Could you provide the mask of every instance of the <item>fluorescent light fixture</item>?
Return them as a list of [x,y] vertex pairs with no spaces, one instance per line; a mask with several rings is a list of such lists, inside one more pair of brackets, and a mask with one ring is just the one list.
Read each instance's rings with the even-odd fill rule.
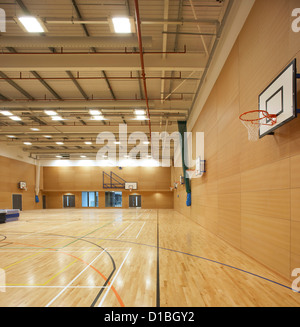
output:
[[52,118],[51,116],[52,120],[57,121],[65,120],[60,116],[52,116]]
[[7,111],[1,111],[1,114],[7,116],[13,116],[13,114],[11,112]]
[[62,142],[56,142],[57,145],[64,145],[64,143]]
[[24,145],[32,145],[32,143],[30,142],[24,142]]
[[99,115],[96,115],[92,117],[91,120],[95,120],[100,121],[101,120],[105,120],[103,116]]
[[136,109],[135,112],[135,114],[140,116],[145,115],[145,111],[140,109]]
[[17,17],[17,22],[21,24],[18,25],[25,31],[31,33],[42,33],[47,32],[47,30],[41,19],[37,18],[33,16],[20,16],[22,17]]
[[144,145],[149,145],[151,143],[148,141],[143,142]]
[[84,143],[87,145],[92,145],[92,142],[88,141]]
[[89,111],[90,115],[94,116],[98,116],[101,115],[101,111],[100,110],[96,110],[92,109],[90,110]]
[[136,120],[147,120],[147,117],[146,116],[138,115],[136,116]]
[[112,29],[115,33],[119,33],[124,34],[133,33],[135,32],[134,25],[132,17],[112,17],[111,19],[111,23]]
[[36,128],[29,128],[33,131],[40,131],[40,129]]
[[46,110],[44,111],[47,115],[52,116],[54,116],[58,114],[54,111],[50,110]]
[[62,158],[62,156],[58,155],[57,154],[56,158]]
[[48,135],[44,135],[44,137],[50,139],[48,138],[52,138],[52,136]]
[[8,138],[16,138],[16,136],[12,135],[7,135]]
[[80,158],[86,158],[88,156],[82,155],[81,154]]
[[119,145],[122,143],[118,141],[115,141],[114,144]]
[[16,116],[9,116],[9,118],[15,121],[21,121],[22,119],[20,117]]

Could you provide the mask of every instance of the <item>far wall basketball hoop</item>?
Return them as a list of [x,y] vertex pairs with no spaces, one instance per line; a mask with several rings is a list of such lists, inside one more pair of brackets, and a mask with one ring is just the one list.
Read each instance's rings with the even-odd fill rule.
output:
[[131,192],[133,190],[137,190],[137,183],[135,182],[126,182],[125,185],[125,189],[130,191]]

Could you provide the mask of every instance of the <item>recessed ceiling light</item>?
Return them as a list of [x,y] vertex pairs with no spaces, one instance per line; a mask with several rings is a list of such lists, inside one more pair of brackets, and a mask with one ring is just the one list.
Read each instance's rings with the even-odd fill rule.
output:
[[16,138],[16,136],[12,135],[7,135],[8,138]]
[[88,141],[84,143],[87,145],[92,145],[92,142]]
[[52,138],[52,136],[48,135],[44,135],[45,138]]
[[122,143],[118,141],[115,141],[114,144],[119,145]]
[[13,114],[11,112],[7,111],[1,111],[1,114],[7,116],[13,116]]
[[62,142],[56,142],[57,145],[64,145],[64,143]]
[[40,131],[40,129],[38,128],[29,128],[33,131]]
[[22,17],[17,17],[17,23],[18,21],[22,24],[19,24],[24,30],[30,33],[43,33],[47,31],[47,30],[43,23],[40,19],[33,16],[20,16]]
[[50,118],[54,121],[58,121],[65,120],[60,116],[53,116]]
[[46,110],[44,111],[47,115],[52,116],[54,116],[58,114],[54,111],[50,110]]
[[135,112],[136,115],[145,115],[145,111],[140,109],[136,109]]
[[147,117],[146,116],[138,115],[136,116],[136,120],[147,120]]
[[80,158],[86,158],[88,156],[82,155],[81,154]]
[[32,145],[32,143],[30,142],[24,142],[24,145]]
[[61,155],[57,155],[56,158],[62,158],[62,156]]
[[97,116],[94,116],[90,119],[93,120],[98,120],[96,121],[104,120],[104,117],[99,115],[95,115]]
[[134,33],[135,31],[133,21],[133,19],[128,17],[112,17],[111,20],[112,28],[115,33],[119,33],[123,34]]
[[143,142],[144,145],[149,145],[151,143],[148,141]]
[[97,116],[101,115],[101,111],[100,110],[96,110],[93,109],[89,110],[90,115]]
[[22,119],[20,117],[16,116],[9,116],[9,118],[15,121],[21,121]]

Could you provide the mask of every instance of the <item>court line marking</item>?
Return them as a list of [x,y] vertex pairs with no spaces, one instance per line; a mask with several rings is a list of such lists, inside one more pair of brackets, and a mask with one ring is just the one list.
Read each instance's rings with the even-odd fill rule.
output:
[[[110,283],[106,277],[97,269],[93,266],[80,258],[77,257],[72,255],[72,254],[61,251],[60,252],[77,259],[78,260],[82,262],[93,269],[94,270],[104,279],[107,284],[111,284]],[[123,307],[125,306],[121,298],[114,287],[112,285],[111,288],[115,294],[116,297],[122,308]],[[57,252],[57,250],[55,249],[47,248],[54,251],[55,252]],[[15,244],[19,244],[25,245],[23,243],[19,243],[14,242]],[[25,244],[26,245],[35,247],[35,245]],[[82,240],[84,241],[83,238]],[[89,242],[88,240],[87,242]],[[97,245],[96,243],[95,245]]]
[[17,237],[16,237],[17,239],[24,238],[25,238],[32,235],[39,234],[45,231],[51,230],[59,227],[63,227],[69,224],[73,223],[73,221],[71,222],[66,222],[65,224],[57,226],[57,225],[53,227],[42,230],[40,230],[36,232],[34,232],[27,234]]
[[75,277],[64,287],[62,291],[57,294],[45,307],[49,307],[58,297],[62,295],[69,286],[83,273],[88,269],[90,265],[94,263],[105,251],[103,250],[93,261],[89,263],[87,267],[86,267]]
[[[64,288],[67,286],[63,285],[31,285],[5,284],[5,287],[10,288]],[[72,289],[81,288],[85,289],[86,288],[90,289],[91,288],[95,289],[108,288],[108,286],[85,285],[81,285],[75,286],[70,285],[68,288]]]
[[123,230],[123,232],[119,234],[116,238],[116,239],[120,238],[121,235],[130,227],[132,227],[130,226],[134,223],[132,221],[129,226]]
[[112,287],[114,282],[120,271],[132,249],[133,248],[130,248],[122,263],[116,273],[113,279],[110,283],[109,288],[108,286],[107,290],[102,298],[100,303],[99,303],[98,307],[101,307],[105,299],[108,294],[108,293]]
[[146,223],[145,221],[144,223],[136,237],[136,240],[140,234]]

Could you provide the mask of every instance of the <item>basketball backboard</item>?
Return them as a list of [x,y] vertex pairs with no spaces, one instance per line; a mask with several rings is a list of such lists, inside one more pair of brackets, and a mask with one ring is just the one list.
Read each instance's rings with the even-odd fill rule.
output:
[[128,190],[137,190],[137,183],[135,182],[125,182],[125,189]]
[[265,123],[261,124],[259,131],[259,137],[261,138],[267,135],[273,133],[277,129],[288,122],[297,117],[296,84],[297,75],[296,70],[296,58],[270,83],[270,84],[259,96],[259,110],[263,111],[267,111],[269,114],[273,114],[277,115],[277,122],[273,126],[268,125],[268,119],[262,116],[259,117],[265,119]]

